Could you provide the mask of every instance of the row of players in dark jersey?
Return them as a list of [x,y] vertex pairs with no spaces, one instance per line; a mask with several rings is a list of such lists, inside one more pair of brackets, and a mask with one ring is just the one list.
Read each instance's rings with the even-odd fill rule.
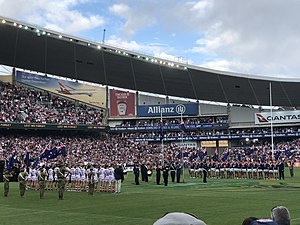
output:
[[[191,178],[195,178],[199,177],[202,178],[204,169],[208,172],[208,177],[215,178],[224,178],[231,179],[235,178],[240,179],[284,179],[284,169],[285,163],[283,159],[278,161],[260,162],[237,161],[229,162],[231,161],[224,162],[206,161],[194,162],[190,164],[189,173]],[[289,164],[293,163],[290,160]]]

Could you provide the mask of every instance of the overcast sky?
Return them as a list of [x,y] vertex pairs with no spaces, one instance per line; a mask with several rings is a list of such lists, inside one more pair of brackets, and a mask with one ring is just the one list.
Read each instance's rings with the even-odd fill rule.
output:
[[105,38],[105,43],[124,48],[156,56],[219,70],[277,77],[295,77],[300,78],[300,21],[300,0],[201,0],[197,1],[171,0],[0,0],[0,15],[38,25],[50,29],[82,37],[90,40],[102,42],[103,30],[106,29]]

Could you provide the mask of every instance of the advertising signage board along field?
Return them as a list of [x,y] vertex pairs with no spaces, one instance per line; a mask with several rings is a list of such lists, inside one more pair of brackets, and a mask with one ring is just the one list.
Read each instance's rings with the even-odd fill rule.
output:
[[164,104],[160,105],[139,105],[137,108],[137,116],[139,117],[143,117],[164,116],[175,116],[184,115],[182,116],[191,115],[195,115],[193,116],[199,115],[199,105],[197,104]]
[[270,112],[255,113],[255,124],[269,124],[272,122],[273,124],[288,123],[300,123],[300,110],[296,110],[292,111],[284,111],[272,112],[272,116]]

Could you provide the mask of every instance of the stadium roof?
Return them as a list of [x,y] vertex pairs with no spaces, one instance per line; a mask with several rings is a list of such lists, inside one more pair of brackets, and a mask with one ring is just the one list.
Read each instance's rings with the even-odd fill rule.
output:
[[298,92],[300,88],[300,79],[288,79],[230,73],[212,70],[165,60],[121,49],[48,30],[32,25],[6,18],[0,17],[0,64],[59,76],[101,84],[134,90],[172,96],[218,102],[259,105],[265,106],[270,105],[269,84],[272,83],[272,95],[273,105],[295,107],[300,106],[300,96]]

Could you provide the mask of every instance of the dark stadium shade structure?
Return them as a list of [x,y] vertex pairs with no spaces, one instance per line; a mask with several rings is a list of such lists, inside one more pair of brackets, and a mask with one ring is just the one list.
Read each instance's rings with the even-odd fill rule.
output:
[[37,33],[33,26],[26,28],[12,25],[12,20],[8,23],[1,18],[0,25],[0,64],[50,74],[107,85],[129,89],[133,90],[194,99],[230,103],[234,103],[256,105],[269,105],[269,83],[272,82],[272,89],[273,105],[278,106],[286,106],[293,107],[300,106],[300,95],[297,93],[300,88],[300,80],[285,79],[245,75],[229,73],[211,70],[189,65],[180,64],[181,68],[172,67],[138,58],[137,53],[121,54],[116,51],[112,51],[113,47],[102,45],[97,48],[90,46],[90,44],[83,44],[74,38],[65,38],[70,36],[64,35],[64,38],[52,35],[48,35],[48,29]]

